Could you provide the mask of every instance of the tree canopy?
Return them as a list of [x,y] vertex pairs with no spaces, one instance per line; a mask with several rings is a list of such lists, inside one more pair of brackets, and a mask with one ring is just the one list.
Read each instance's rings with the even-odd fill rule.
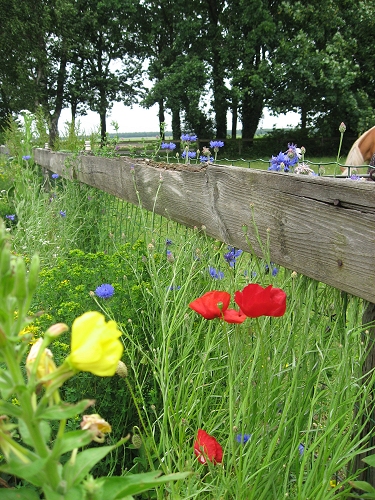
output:
[[[375,21],[375,8],[372,1],[336,0],[206,0],[108,0],[0,0],[0,9],[4,13],[0,35],[0,126],[4,126],[8,116],[17,115],[22,110],[41,111],[48,124],[51,145],[58,135],[58,123],[62,109],[70,106],[73,119],[89,110],[99,112],[102,140],[106,138],[106,115],[116,101],[129,105],[138,101],[147,108],[157,103],[160,124],[165,121],[165,113],[171,113],[173,133],[175,140],[185,131],[208,137],[225,138],[227,129],[227,110],[233,113],[232,136],[236,136],[237,116],[242,124],[242,137],[253,138],[265,106],[274,114],[290,111],[300,112],[302,130],[331,135],[337,133],[339,123],[344,121],[351,132],[356,135],[375,124],[374,74],[375,52],[372,36]],[[152,87],[145,91],[144,81],[147,75]]]

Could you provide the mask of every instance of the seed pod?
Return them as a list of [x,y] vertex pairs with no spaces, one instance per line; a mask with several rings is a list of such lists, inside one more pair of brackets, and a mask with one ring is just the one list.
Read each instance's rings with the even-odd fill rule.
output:
[[39,255],[38,254],[34,254],[31,260],[28,276],[28,287],[29,299],[33,295],[36,289],[38,282],[40,263]]
[[0,296],[5,297],[13,290],[15,278],[15,274],[14,265],[12,261],[11,256],[10,248],[8,244],[5,244],[1,251],[0,258],[0,284],[1,282],[0,291]]
[[14,283],[13,294],[19,301],[23,301],[27,296],[26,273],[26,268],[25,263],[23,259],[19,257],[16,259],[15,268],[15,278]]

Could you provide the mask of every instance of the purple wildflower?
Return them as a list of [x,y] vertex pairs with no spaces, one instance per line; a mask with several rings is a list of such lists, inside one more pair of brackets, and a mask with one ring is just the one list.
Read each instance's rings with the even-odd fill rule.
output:
[[236,436],[236,440],[238,443],[245,444],[250,440],[252,435],[250,434],[239,434]]
[[213,148],[220,148],[224,146],[224,142],[222,141],[210,141],[210,147]]
[[209,267],[209,273],[212,278],[220,280],[224,278],[224,274],[223,272],[212,267]]
[[62,210],[58,213],[60,213],[61,217],[64,217],[62,218],[66,217],[66,211],[62,211]]
[[212,157],[204,156],[200,156],[199,158],[202,163],[205,162],[213,162],[214,160],[214,158]]
[[52,179],[55,179],[59,178],[59,174],[55,173],[54,172],[51,176]]
[[270,167],[267,169],[270,171],[277,171],[284,170],[285,172],[289,172],[290,160],[288,157],[285,153],[280,152],[277,156],[272,156],[271,160],[270,161]]
[[197,136],[195,135],[184,134],[181,136],[181,140],[185,142],[193,142],[197,140]]
[[240,256],[242,254],[242,250],[238,249],[237,250],[233,247],[228,246],[229,252],[228,251],[225,255],[224,253],[224,258],[228,263],[231,266],[229,267],[234,267],[236,260],[236,258]]
[[112,297],[114,294],[114,288],[112,285],[108,284],[103,284],[96,288],[95,293],[99,298],[107,299]]
[[298,447],[299,452],[300,456],[302,456],[304,452],[305,448],[303,444],[301,442]]
[[14,221],[16,216],[14,215],[16,214],[12,214],[4,216],[6,217],[6,219],[13,221]]
[[[188,151],[188,158],[195,158],[196,156],[196,152]],[[186,151],[184,151],[181,155],[182,158],[185,158],[186,156]]]
[[26,155],[22,157],[22,159],[27,161],[31,159],[31,156],[30,155]]
[[176,144],[174,143],[164,143],[164,141],[161,145],[161,149],[173,150],[176,149]]

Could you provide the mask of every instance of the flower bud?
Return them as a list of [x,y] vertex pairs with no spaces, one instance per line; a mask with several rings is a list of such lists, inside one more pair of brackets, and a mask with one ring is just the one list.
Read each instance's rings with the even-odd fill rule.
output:
[[339,131],[342,135],[346,130],[346,126],[342,121],[339,127]]
[[121,378],[125,378],[128,376],[128,372],[127,367],[122,361],[119,361],[116,370],[116,374],[120,376]]
[[14,285],[13,294],[17,299],[21,301],[25,299],[27,294],[26,279],[26,268],[24,260],[21,258],[17,258],[15,266],[15,281]]
[[140,435],[136,434],[135,433],[132,437],[131,441],[134,448],[139,449],[141,448],[142,444],[142,439]]
[[56,366],[53,360],[53,354],[49,349],[45,348],[41,355],[38,354],[43,343],[43,339],[39,338],[36,342],[31,348],[26,360],[26,368],[29,378],[32,372],[34,364],[39,356],[38,365],[36,371],[36,376],[38,380],[51,373],[56,370]]
[[62,323],[58,323],[53,325],[46,331],[45,335],[49,336],[51,338],[56,338],[62,334],[63,333],[67,332],[69,329],[69,328],[66,324]]
[[28,276],[28,292],[29,294],[33,294],[37,286],[38,282],[39,273],[40,265],[40,260],[38,255],[34,254],[31,260]]

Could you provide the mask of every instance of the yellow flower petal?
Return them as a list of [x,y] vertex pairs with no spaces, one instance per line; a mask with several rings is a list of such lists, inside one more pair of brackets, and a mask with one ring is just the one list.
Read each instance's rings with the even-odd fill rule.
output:
[[81,371],[87,371],[99,376],[112,376],[116,371],[117,366],[123,352],[123,346],[119,338],[122,333],[118,330],[116,322],[112,321],[106,322],[104,316],[98,312],[87,312],[74,321],[72,327],[71,353],[66,360],[72,368]]

